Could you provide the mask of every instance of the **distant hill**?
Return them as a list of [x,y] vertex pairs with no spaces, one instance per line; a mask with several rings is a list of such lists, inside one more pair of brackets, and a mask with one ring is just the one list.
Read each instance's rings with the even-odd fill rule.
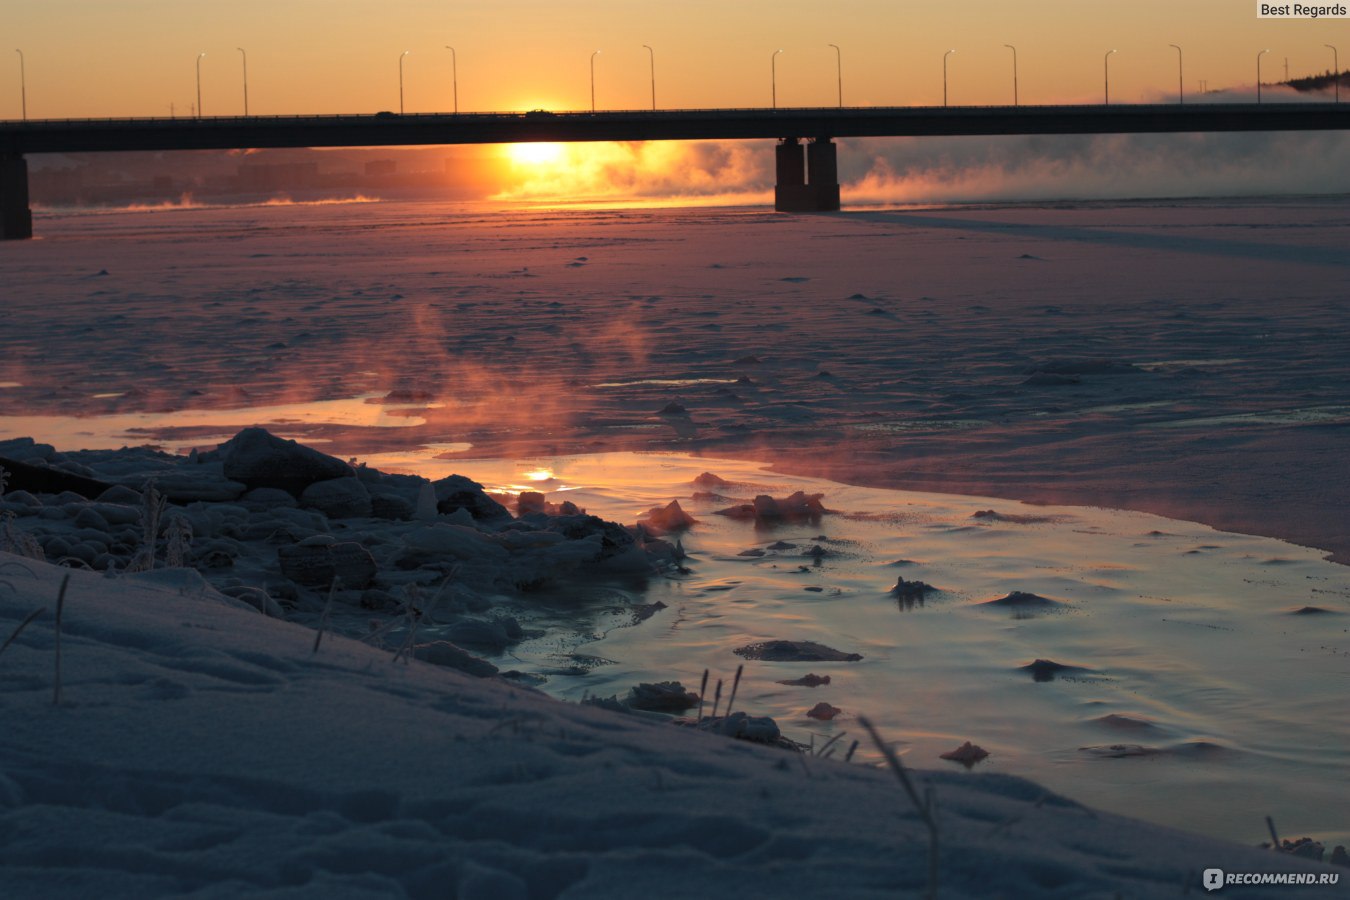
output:
[[1350,87],[1350,72],[1335,73],[1328,71],[1320,75],[1288,80],[1282,83],[1287,85],[1300,92],[1311,92],[1327,90],[1332,88],[1338,79],[1343,87]]

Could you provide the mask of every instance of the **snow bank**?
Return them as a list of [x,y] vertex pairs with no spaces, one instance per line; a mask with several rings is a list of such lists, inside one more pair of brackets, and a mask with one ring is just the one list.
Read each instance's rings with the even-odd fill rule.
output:
[[[0,884],[6,897],[456,897],[469,898],[692,896],[892,897],[924,889],[927,848],[924,826],[887,772],[750,744],[559,701],[497,679],[475,679],[332,635],[314,652],[314,631],[259,614],[182,571],[113,578],[0,553],[0,634],[7,638],[32,610],[43,610],[0,655]],[[937,793],[942,897],[1032,896],[1058,897],[1163,896],[1198,891],[1201,871],[1334,872],[1327,866],[1158,828],[1091,810],[1016,778],[959,772],[921,773],[917,780]],[[54,706],[56,596],[68,576],[60,633],[61,703]],[[1243,897],[1281,897],[1281,888],[1248,888]],[[1341,896],[1310,887],[1299,896]]]

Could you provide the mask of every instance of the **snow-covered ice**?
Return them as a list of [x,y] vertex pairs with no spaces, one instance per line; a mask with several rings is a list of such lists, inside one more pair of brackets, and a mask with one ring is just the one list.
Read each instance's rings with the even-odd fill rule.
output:
[[[777,640],[812,641],[861,660],[801,663],[747,661],[735,706],[816,747],[870,715],[938,794],[944,896],[1149,896],[1197,889],[1202,868],[1296,870],[1305,863],[1090,810],[1057,795],[1254,844],[1273,809],[1284,837],[1344,838],[1344,736],[1334,687],[1344,676],[1345,570],[1319,558],[1346,556],[1344,455],[1343,200],[1290,200],[865,212],[794,219],[741,210],[496,210],[417,204],[43,215],[44,240],[2,247],[12,314],[0,360],[0,438],[27,435],[58,445],[73,469],[139,490],[148,474],[172,498],[158,564],[171,552],[201,567],[119,575],[73,571],[62,619],[62,703],[53,707],[54,608],[63,569],[8,555],[0,572],[0,640],[37,608],[44,609],[0,655],[4,707],[0,879],[23,896],[166,895],[388,896],[889,895],[923,887],[923,826],[867,745],[850,766],[543,697],[621,696],[639,681],[730,679],[740,646]],[[12,524],[76,566],[127,568],[143,525],[135,494],[90,503],[74,496],[5,497]],[[122,444],[208,449],[251,424],[366,464],[312,486],[245,484],[211,452],[174,460]],[[446,480],[431,488],[374,469],[440,478],[466,474],[545,518],[569,503],[625,525],[676,500],[696,525],[643,531],[521,527]],[[515,679],[474,678],[425,660],[490,671],[434,642],[454,633]],[[797,490],[832,512],[757,516]],[[939,759],[968,740],[990,753],[968,773]],[[424,605],[417,651],[399,654],[408,607]],[[53,450],[19,443],[7,455],[52,461]],[[550,591],[595,599],[559,612]],[[1295,541],[1299,548],[1174,519]],[[1176,517],[1084,509],[1114,505]],[[894,486],[971,495],[895,494]],[[331,603],[321,581],[344,578]]]

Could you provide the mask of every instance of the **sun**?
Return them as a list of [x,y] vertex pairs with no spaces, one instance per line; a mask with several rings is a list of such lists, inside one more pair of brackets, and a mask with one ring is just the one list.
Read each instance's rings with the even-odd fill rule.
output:
[[525,167],[534,167],[555,164],[563,158],[565,151],[565,145],[560,143],[545,142],[510,144],[508,150],[509,158],[514,165]]

